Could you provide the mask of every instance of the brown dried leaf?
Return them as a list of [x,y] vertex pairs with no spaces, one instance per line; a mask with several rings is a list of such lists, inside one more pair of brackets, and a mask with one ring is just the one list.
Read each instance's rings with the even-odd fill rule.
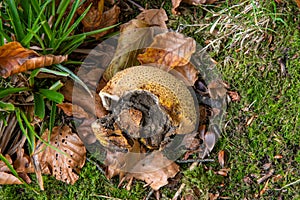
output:
[[224,85],[221,80],[216,80],[209,83],[207,87],[211,98],[214,99],[216,99],[220,97],[221,98],[225,97],[225,96],[227,92],[226,87],[225,89]]
[[238,101],[240,101],[241,98],[239,94],[237,93],[239,92],[233,91],[229,91],[227,92],[233,102]]
[[78,15],[82,15],[89,5],[91,5],[90,9],[86,15],[81,21],[85,29],[86,28],[92,28],[100,26],[102,16],[104,8],[104,0],[88,0],[82,5],[80,7],[77,11]]
[[29,156],[24,153],[24,149],[19,147],[17,150],[17,157],[15,161],[13,163],[14,168],[18,173],[21,178],[22,176],[22,178],[25,182],[29,184],[31,181],[30,177],[26,174],[30,173],[34,173],[34,169],[31,163],[31,160]]
[[[91,29],[93,30],[101,29],[103,28],[111,26],[115,24],[119,21],[120,8],[118,6],[114,5],[112,8],[104,12],[102,18],[101,17],[101,22],[99,26],[96,28]],[[110,29],[94,35],[92,36],[96,38],[97,39],[99,39],[103,36],[114,31],[114,29]],[[85,30],[86,31],[89,29]],[[89,31],[91,31],[90,29]]]
[[223,168],[225,164],[225,152],[226,151],[223,150],[219,151],[218,155],[218,159],[219,163],[221,166]]
[[185,82],[187,86],[193,86],[197,80],[198,78],[199,71],[190,63],[186,64],[188,65],[180,66],[178,66],[173,69],[175,70],[171,70],[170,73],[174,75]]
[[155,36],[152,44],[146,49],[145,53],[138,55],[138,59],[141,64],[153,64],[162,65],[163,67],[167,67],[167,71],[174,68],[178,66],[183,66],[188,64],[192,55],[196,49],[196,44],[194,38],[186,37],[182,34],[174,32],[167,32]]
[[[10,171],[9,169],[3,161],[0,161],[0,185],[15,184],[22,184],[22,183],[18,178],[13,175],[9,173]],[[12,163],[12,161],[9,155],[5,155],[5,157],[8,161],[11,165]]]
[[150,10],[145,10],[137,16],[137,19],[130,20],[130,21],[122,25],[120,31],[121,31],[120,36],[118,41],[118,45],[113,59],[111,63],[103,75],[103,78],[107,81],[111,79],[117,72],[132,66],[139,65],[139,63],[136,58],[139,53],[141,53],[141,48],[149,46],[152,41],[152,33],[150,29],[142,29],[144,28],[156,26],[156,27],[167,28],[165,23],[168,19],[167,15],[163,9],[152,9]]
[[[102,103],[100,98],[98,94],[95,93],[93,94],[94,98],[92,98],[83,88],[79,87],[77,87],[73,89],[74,84],[73,81],[67,81],[64,86],[61,90],[61,92],[64,96],[65,100],[77,105],[84,109],[85,112],[92,114],[96,114],[96,116],[100,118],[106,115],[107,113],[106,109],[102,106]],[[79,98],[73,98],[73,91],[78,97]]]
[[168,17],[164,9],[148,9],[150,10],[145,10],[136,17],[136,19],[140,20],[144,22],[150,26],[156,26],[167,29],[166,23],[165,23],[168,19]]
[[[79,176],[75,173],[79,173],[85,162],[86,156],[86,151],[85,147],[80,139],[76,134],[72,132],[71,128],[66,125],[62,127],[54,126],[49,143],[67,155],[64,155],[52,148],[47,146],[39,140],[37,146],[36,153],[38,153],[39,162],[42,168],[47,168],[54,177],[58,180],[64,181],[69,184],[74,184],[77,180]],[[42,137],[46,141],[48,137],[48,131],[45,131]]]
[[177,11],[176,10],[179,6],[181,2],[184,3],[186,3],[190,5],[194,5],[207,4],[212,4],[218,0],[172,0],[172,12],[173,14],[177,14]]
[[26,49],[22,47],[20,43],[16,42],[10,42],[0,47],[0,76],[6,78],[14,74],[34,69],[61,63],[67,60],[67,55],[62,56],[58,56],[50,55],[40,56],[39,54],[32,50]]
[[74,116],[76,118],[86,118],[88,117],[88,113],[84,111],[85,110],[81,107],[75,104],[67,103],[60,103],[62,104],[57,104],[57,107],[61,108],[67,116]]
[[130,171],[133,171],[126,176],[129,177],[133,177],[140,180],[145,181],[154,190],[158,190],[163,186],[168,184],[168,180],[169,178],[173,178],[179,171],[179,166],[175,163],[174,162],[169,160],[159,151],[155,151],[150,154],[136,164],[132,170]]

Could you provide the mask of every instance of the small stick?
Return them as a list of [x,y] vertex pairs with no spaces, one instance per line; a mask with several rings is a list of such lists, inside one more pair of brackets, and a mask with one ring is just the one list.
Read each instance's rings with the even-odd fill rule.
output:
[[145,10],[144,8],[135,2],[131,0],[126,0],[131,3],[137,7],[142,11]]
[[152,188],[151,190],[145,198],[144,200],[149,200],[151,196],[154,192],[154,190]]
[[300,179],[297,180],[282,187],[280,190],[282,190],[290,186],[300,183]]
[[105,173],[103,169],[95,162],[88,158],[86,158],[88,162],[89,161],[90,162],[97,167],[97,168],[101,173],[105,175]]
[[[177,200],[180,195],[181,194],[183,190],[186,185],[185,183],[182,183],[177,191],[173,197],[172,200]],[[193,162],[189,168],[189,171],[191,171],[196,167],[197,167],[199,163],[196,161],[197,162]]]
[[177,160],[174,162],[181,163],[191,163],[198,162],[196,163],[209,162],[214,162],[214,159],[190,159],[186,160]]

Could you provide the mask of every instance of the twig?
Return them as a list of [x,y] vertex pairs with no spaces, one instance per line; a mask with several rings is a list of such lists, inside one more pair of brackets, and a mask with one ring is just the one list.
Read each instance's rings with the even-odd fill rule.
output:
[[299,179],[295,181],[286,185],[279,189],[276,190],[282,190],[290,186],[300,183],[300,179]]
[[269,178],[273,175],[275,170],[273,169],[271,169],[268,173],[259,179],[257,181],[258,185],[259,184],[263,182]]
[[191,163],[198,162],[196,163],[209,162],[213,162],[216,160],[212,159],[189,159],[187,160],[177,160],[174,162],[181,163]]
[[131,0],[126,0],[137,7],[142,11],[145,10],[142,6]]
[[92,195],[90,196],[98,197],[106,199],[117,200],[123,200],[121,199],[112,197],[101,195]]
[[95,162],[88,158],[85,159],[88,159],[86,160],[90,162],[97,167],[97,168],[101,173],[105,175],[105,174],[104,170],[99,166],[101,165],[99,165]]
[[151,196],[154,192],[154,190],[152,188],[151,190],[145,198],[144,200],[149,200]]
[[[172,200],[177,200],[180,195],[181,194],[183,190],[186,185],[185,183],[182,183],[177,191],[173,197]],[[197,162],[193,162],[189,168],[189,171],[191,171],[196,167],[198,166],[199,162],[195,161]]]

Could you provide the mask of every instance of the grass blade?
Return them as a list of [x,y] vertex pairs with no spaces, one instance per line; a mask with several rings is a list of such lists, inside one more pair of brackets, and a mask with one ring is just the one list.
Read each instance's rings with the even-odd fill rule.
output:
[[35,93],[34,96],[34,115],[38,117],[40,119],[44,119],[45,115],[45,104],[43,96],[37,93]]
[[12,94],[19,92],[28,91],[31,89],[26,87],[21,87],[19,88],[0,88],[0,98],[3,98],[11,94]]
[[7,102],[0,101],[0,111],[14,111],[15,109],[14,105],[10,103],[5,103]]
[[32,143],[32,140],[31,135],[29,135],[27,131],[23,125],[23,122],[21,118],[20,113],[21,112],[19,108],[16,108],[15,111],[16,117],[20,128],[22,132],[25,136],[27,140],[29,147],[29,153],[31,154],[34,150],[34,143]]
[[[51,40],[52,36],[52,34],[53,34],[51,29],[48,23],[43,23],[43,28],[49,40]],[[34,10],[37,14],[41,13],[41,9],[37,0],[31,0],[31,5],[32,5]],[[46,18],[43,13],[42,13],[40,17],[40,20],[43,22],[43,21],[47,21]],[[46,3],[46,4],[50,2],[52,0],[48,0]]]
[[50,100],[51,100],[57,103],[62,103],[64,99],[64,96],[60,93],[52,90],[46,89],[39,89],[39,93],[42,94],[42,95]]
[[50,135],[52,132],[53,127],[54,127],[56,116],[57,107],[55,102],[52,101],[52,103],[50,115],[49,126],[49,130],[48,141],[50,141]]
[[59,69],[66,72],[70,74],[70,76],[73,80],[79,84],[89,93],[92,98],[93,96],[91,92],[87,86],[80,78],[67,68],[63,66],[60,64],[56,64],[55,66]]
[[54,25],[53,30],[57,30],[56,29],[58,25],[61,21],[62,18],[65,13],[66,10],[70,2],[70,0],[62,0],[60,3],[56,12],[57,15],[58,13],[58,16],[56,20]]
[[15,31],[16,36],[18,41],[21,41],[25,36],[22,24],[17,8],[15,0],[6,0],[6,2],[8,5],[8,9],[11,20],[11,22]]
[[[72,19],[73,19],[74,16],[76,11],[77,10],[79,6],[80,0],[75,0],[75,3],[74,1],[71,9],[71,10],[68,15],[66,21],[66,23],[62,26],[64,26],[63,33],[68,32],[68,30],[72,29],[69,27]],[[89,10],[88,8],[87,10]]]
[[5,103],[7,102],[0,101],[0,110],[3,111],[14,111],[15,109],[14,105],[10,103]]
[[56,91],[60,89],[63,85],[64,85],[60,80],[56,82],[48,89],[51,90]]

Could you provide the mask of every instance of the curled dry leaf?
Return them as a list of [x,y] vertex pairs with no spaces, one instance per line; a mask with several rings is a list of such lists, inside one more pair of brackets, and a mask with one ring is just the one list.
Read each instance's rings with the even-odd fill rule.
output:
[[[9,169],[3,161],[1,159],[0,164],[0,185],[13,184],[22,184],[22,183],[18,178],[11,174]],[[12,161],[9,155],[5,155],[5,157],[8,161],[11,165],[12,163]]]
[[146,49],[145,53],[138,55],[138,59],[141,64],[149,64],[153,63],[156,64],[164,66],[162,67],[167,67],[167,71],[174,68],[178,66],[183,66],[188,64],[192,55],[196,49],[196,43],[194,39],[189,37],[186,37],[182,34],[174,32],[167,32],[155,36],[153,43]]
[[186,3],[190,5],[194,5],[207,4],[212,4],[218,0],[172,0],[172,12],[173,14],[177,14],[178,12],[176,10],[180,5],[181,1],[183,3]]
[[86,118],[88,117],[88,113],[84,111],[85,110],[81,107],[75,104],[67,103],[60,103],[62,104],[57,104],[57,107],[61,108],[67,116],[74,116],[76,118]]
[[[76,134],[72,132],[71,128],[66,125],[62,127],[54,126],[49,143],[53,146],[62,152],[59,152],[52,148],[39,141],[38,140],[36,152],[41,166],[44,172],[48,171],[58,180],[64,181],[69,184],[74,184],[77,180],[79,176],[77,174],[79,173],[85,162],[86,156],[86,151],[85,147],[80,139]],[[41,138],[47,141],[48,135],[48,131],[45,131]],[[63,152],[64,154],[60,153]]]
[[139,65],[139,63],[137,60],[137,54],[141,53],[141,49],[145,47],[150,45],[153,37],[150,29],[146,29],[144,28],[156,26],[162,28],[166,27],[165,21],[168,20],[167,16],[164,10],[160,9],[153,9],[149,10],[144,10],[141,14],[137,16],[137,19],[134,19],[126,23],[121,26],[121,30],[120,36],[118,40],[118,45],[113,59],[111,63],[103,74],[103,78],[107,81],[111,79],[117,72],[132,66]]
[[15,161],[13,163],[14,168],[18,173],[21,178],[27,183],[29,184],[31,181],[30,177],[26,174],[30,173],[34,173],[34,169],[32,165],[30,157],[24,153],[24,149],[20,147],[17,150],[17,157]]
[[67,55],[62,56],[48,55],[42,56],[40,55],[36,52],[32,50],[26,49],[19,43],[17,42],[10,42],[0,47],[0,76],[6,78],[14,74],[27,71],[28,70],[32,70],[34,69],[61,63],[67,60]]

